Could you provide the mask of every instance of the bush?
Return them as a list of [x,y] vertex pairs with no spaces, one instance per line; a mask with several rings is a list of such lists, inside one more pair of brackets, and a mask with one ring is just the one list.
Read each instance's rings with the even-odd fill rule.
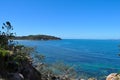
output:
[[0,49],[0,56],[2,57],[4,57],[11,54],[10,53],[8,50]]

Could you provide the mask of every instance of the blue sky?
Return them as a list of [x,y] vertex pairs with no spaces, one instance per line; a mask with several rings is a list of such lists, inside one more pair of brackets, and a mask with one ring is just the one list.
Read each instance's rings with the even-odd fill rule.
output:
[[120,39],[120,0],[0,0],[0,23],[2,27],[2,23],[9,20],[14,27],[14,31],[19,35],[40,34],[46,34],[56,36],[63,38],[68,38],[87,39]]

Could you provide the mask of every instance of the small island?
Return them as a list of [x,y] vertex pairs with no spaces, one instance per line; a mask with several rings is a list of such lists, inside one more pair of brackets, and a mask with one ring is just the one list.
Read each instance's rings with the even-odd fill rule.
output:
[[61,40],[61,38],[53,36],[47,35],[30,35],[26,36],[17,36],[16,35],[15,40]]

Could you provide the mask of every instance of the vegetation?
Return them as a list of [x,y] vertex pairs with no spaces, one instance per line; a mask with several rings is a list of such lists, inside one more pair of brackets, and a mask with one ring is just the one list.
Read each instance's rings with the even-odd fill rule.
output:
[[47,79],[52,80],[57,80],[55,79],[62,80],[69,80],[77,78],[77,74],[75,70],[72,66],[67,65],[62,62],[55,62],[57,63],[49,64],[40,64],[37,66],[37,70],[40,71],[43,76],[42,77],[43,80],[47,78]]
[[5,23],[3,23],[2,30],[1,32],[0,30],[0,47],[3,48],[8,49],[9,46],[8,45],[9,42],[10,44],[14,41],[12,39],[14,38],[14,34],[9,31],[13,30],[13,27],[12,27],[10,22],[8,21]]
[[30,35],[28,36],[21,36],[15,37],[15,39],[20,40],[60,40],[62,39],[57,37],[46,35]]
[[[30,75],[30,73],[27,72],[29,72],[31,69],[31,73],[37,74],[35,75],[37,76],[33,76],[35,80],[36,77],[36,80],[40,80],[41,76],[40,73],[37,72],[33,66],[32,68],[32,58],[30,56],[33,52],[34,54],[34,49],[29,47],[26,47],[22,45],[19,45],[15,44],[14,40],[13,42],[14,34],[10,32],[13,30],[13,27],[12,27],[10,22],[6,21],[8,22],[4,23],[3,22],[2,31],[0,31],[0,64],[1,62],[0,67],[0,76],[5,79],[8,80],[16,80],[18,78],[20,79],[21,77],[21,79],[24,78],[19,75],[25,76],[24,77],[25,80],[32,80],[28,78],[31,78],[26,76]],[[27,73],[29,74],[25,74],[26,71]],[[25,70],[30,69],[27,71]]]

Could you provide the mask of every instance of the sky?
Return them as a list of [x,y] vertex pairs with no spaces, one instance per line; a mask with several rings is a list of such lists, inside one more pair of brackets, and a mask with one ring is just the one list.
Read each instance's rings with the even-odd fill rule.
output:
[[3,22],[10,21],[12,25],[14,28],[14,32],[16,32],[18,36],[29,35],[34,34],[32,35],[39,34],[45,34],[60,37],[66,39],[120,39],[120,0],[0,0],[0,24],[2,27]]

